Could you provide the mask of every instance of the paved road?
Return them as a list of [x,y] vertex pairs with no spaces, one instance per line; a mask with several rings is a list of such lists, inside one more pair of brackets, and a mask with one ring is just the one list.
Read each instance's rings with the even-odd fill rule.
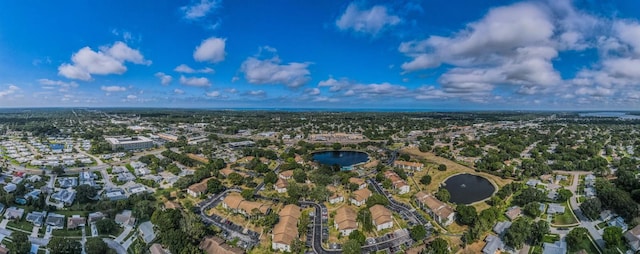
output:
[[109,238],[103,238],[102,240],[106,243],[109,248],[114,250],[119,254],[127,254],[126,249],[125,249],[117,242]]
[[421,224],[425,226],[429,229],[431,228],[431,224],[418,212],[411,206],[397,201],[387,194],[387,193],[376,181],[371,178],[367,178],[367,182],[380,194],[386,197],[389,201],[389,208],[394,211],[400,214],[403,218],[408,220],[410,224],[416,225]]
[[596,228],[598,221],[592,221],[585,216],[584,215],[579,207],[577,192],[579,180],[580,175],[587,175],[593,173],[586,171],[554,171],[554,173],[570,174],[573,175],[573,180],[572,185],[567,188],[575,194],[570,198],[570,204],[571,208],[580,222],[580,226],[586,228],[593,239],[596,243],[601,249],[605,249],[605,242],[600,234]]

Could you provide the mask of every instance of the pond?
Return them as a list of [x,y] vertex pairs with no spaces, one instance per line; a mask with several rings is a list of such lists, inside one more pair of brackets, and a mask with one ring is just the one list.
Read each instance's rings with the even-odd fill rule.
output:
[[448,190],[450,194],[450,202],[458,204],[469,204],[487,199],[492,196],[495,191],[494,185],[485,178],[477,175],[467,174],[460,174],[448,178],[444,183],[444,188]]
[[342,170],[351,170],[351,166],[361,163],[368,162],[369,158],[367,153],[356,151],[326,151],[324,152],[319,152],[312,155],[314,161],[317,161],[318,163],[331,166],[336,164],[340,166]]

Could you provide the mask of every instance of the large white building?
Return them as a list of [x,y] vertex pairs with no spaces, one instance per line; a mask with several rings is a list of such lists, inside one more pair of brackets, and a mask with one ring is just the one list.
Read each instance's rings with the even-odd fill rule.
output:
[[111,145],[112,150],[119,150],[117,149],[130,150],[147,149],[153,147],[153,142],[151,139],[141,136],[135,137],[128,137],[124,138],[120,137],[109,137],[104,139]]

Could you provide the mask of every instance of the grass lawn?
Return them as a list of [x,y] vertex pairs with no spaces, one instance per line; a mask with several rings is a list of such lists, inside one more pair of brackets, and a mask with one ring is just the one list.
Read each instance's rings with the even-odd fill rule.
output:
[[[82,229],[72,230],[60,229],[62,230],[53,230],[52,233],[53,236],[57,236],[66,237],[70,236],[81,237],[82,235]],[[90,237],[90,234],[89,235]]]
[[543,236],[543,242],[551,243],[555,243],[556,241],[560,240],[560,236],[556,234],[547,234]]
[[542,254],[543,252],[543,248],[539,246],[532,246],[530,249],[529,254]]
[[598,224],[597,225],[598,228],[603,229],[607,227],[607,222],[605,221],[603,222],[602,222]]
[[581,196],[577,198],[578,202],[579,203],[583,203],[586,199],[586,197],[582,196]]
[[587,251],[587,253],[593,253],[595,254],[600,253],[597,248],[591,241],[589,236],[588,235],[584,235],[586,236],[580,238],[581,240],[578,245],[577,251],[570,251],[567,253],[576,253],[581,250],[583,249]]
[[562,214],[557,214],[553,216],[553,224],[556,225],[570,225],[578,223],[577,219],[576,219],[567,203],[564,203],[565,208],[565,212]]
[[33,229],[33,225],[31,222],[23,221],[9,221],[7,225],[8,227],[12,227],[20,229],[31,232]]

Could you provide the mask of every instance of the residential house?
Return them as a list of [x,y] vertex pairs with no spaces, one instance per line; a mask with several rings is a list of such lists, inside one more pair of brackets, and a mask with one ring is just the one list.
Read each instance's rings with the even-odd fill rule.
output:
[[197,197],[207,192],[207,181],[210,179],[208,178],[198,183],[192,185],[187,188],[187,193],[193,197]]
[[501,235],[502,235],[507,232],[505,231],[513,224],[509,221],[503,221],[496,223],[496,224],[493,228],[493,230],[496,234]]
[[554,243],[544,243],[543,246],[543,254],[566,254],[567,252],[567,245],[565,241],[558,241]]
[[606,221],[610,219],[610,218],[614,216],[614,212],[613,214],[611,210],[605,210],[600,213],[600,218],[602,221]]
[[101,212],[93,212],[95,213],[90,213],[88,216],[89,223],[93,223],[97,221],[105,218],[106,216]]
[[410,162],[398,160],[394,161],[394,167],[403,169],[408,170],[420,171],[423,170],[424,166],[422,163],[414,162]]
[[226,244],[224,240],[218,237],[214,236],[208,236],[203,239],[198,248],[202,250],[208,254],[242,254],[246,253],[242,249],[235,247]]
[[540,182],[539,180],[535,179],[531,179],[527,181],[526,184],[527,185],[531,187],[536,187]]
[[392,213],[390,210],[383,206],[378,204],[373,206],[369,208],[373,225],[376,226],[377,231],[379,231],[393,227],[393,218]]
[[301,214],[300,207],[292,204],[288,204],[282,209],[279,214],[279,221],[274,227],[272,231],[272,249],[281,251],[286,252],[291,252],[291,245],[294,239],[298,239],[298,228],[297,226],[298,220]]
[[52,198],[57,201],[62,203],[67,206],[68,206],[72,205],[75,199],[76,193],[76,191],[71,189],[70,190],[66,189],[62,189],[62,190],[51,195],[51,199]]
[[157,243],[153,243],[149,249],[150,254],[167,254],[167,252],[163,249],[161,245]]
[[622,229],[622,232],[624,232],[628,230],[628,225],[627,225],[622,217],[619,216],[608,222],[608,225],[614,227],[618,227]]
[[65,188],[76,187],[78,184],[78,178],[76,177],[58,177],[60,178],[57,178],[60,188]]
[[293,176],[293,170],[285,170],[287,171],[280,172],[278,176],[278,177],[282,179],[287,180],[291,179]]
[[445,226],[449,225],[454,221],[455,217],[455,213],[452,207],[445,203],[439,200],[432,195],[426,192],[420,191],[415,196],[417,205],[426,212],[435,220],[440,224]]
[[156,238],[156,234],[154,230],[154,225],[149,221],[148,221],[141,223],[138,227],[138,231],[140,235],[143,240],[147,244],[151,242]]
[[86,224],[86,218],[79,215],[73,215],[67,219],[67,229],[75,229],[79,227],[84,227]]
[[494,254],[501,253],[506,250],[505,249],[505,245],[503,241],[497,236],[493,235],[488,235],[485,239],[486,244],[482,251],[483,254]]
[[400,194],[404,194],[409,192],[410,190],[410,186],[401,178],[394,172],[392,171],[386,171],[384,174],[385,177],[390,180],[393,186],[394,190],[395,190]]
[[274,185],[274,189],[279,193],[283,193],[287,192],[288,182],[288,181],[281,178],[278,178],[275,184]]
[[513,206],[509,208],[508,209],[505,213],[506,217],[510,219],[509,220],[513,221],[517,218],[522,215],[522,211],[520,207],[518,206]]
[[565,211],[565,206],[561,204],[551,203],[550,205],[549,203],[547,210],[547,214],[563,214]]
[[593,174],[588,174],[590,175],[585,176],[584,181],[585,181],[585,185],[589,187],[594,187],[596,178]]
[[31,222],[35,226],[40,227],[43,225],[45,217],[46,217],[47,213],[48,212],[40,212],[34,211],[29,213],[28,213],[26,217],[26,221]]
[[[235,193],[231,193],[225,197],[222,203],[223,208],[231,210],[232,212],[239,213],[245,216],[264,215],[268,214],[271,210],[271,206],[260,202],[250,201],[245,200],[239,194]],[[256,214],[257,211],[260,214]]]
[[361,206],[365,204],[369,197],[372,196],[372,193],[369,189],[365,188],[363,189],[357,190],[352,193],[352,196],[350,200],[351,203],[357,206]]
[[2,188],[8,193],[14,192],[17,188],[17,185],[13,183],[9,183],[7,184]]
[[356,211],[352,208],[348,206],[342,206],[336,210],[336,213],[334,219],[334,227],[340,232],[342,236],[348,236],[353,231],[358,229],[357,216]]
[[60,214],[50,213],[49,213],[46,219],[45,224],[50,227],[54,229],[63,229],[64,227],[65,220],[65,216]]
[[350,184],[354,184],[358,186],[357,190],[363,189],[367,187],[367,185],[365,180],[361,178],[352,177],[348,180]]
[[330,204],[334,204],[342,202],[344,202],[344,196],[338,193],[336,188],[332,186],[327,186],[327,190],[331,192],[332,194],[329,198],[329,200],[328,200]]
[[136,219],[133,217],[132,212],[131,210],[123,210],[123,211],[115,216],[115,222],[119,225],[124,227],[125,226],[134,226],[135,224]]
[[635,252],[640,251],[640,224],[632,229],[624,233],[624,237],[628,244],[631,250]]

